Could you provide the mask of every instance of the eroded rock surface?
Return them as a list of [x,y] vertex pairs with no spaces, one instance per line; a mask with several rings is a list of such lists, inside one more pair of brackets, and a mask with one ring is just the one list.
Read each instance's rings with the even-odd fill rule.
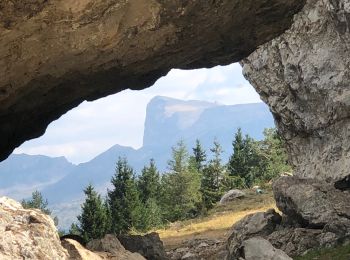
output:
[[51,217],[42,213],[41,211],[33,209],[23,209],[20,203],[6,197],[0,197],[0,259],[4,260],[19,259],[68,259],[68,253],[61,245],[57,230]]
[[200,1],[164,0],[38,0],[31,1],[5,0],[0,3],[0,159],[5,159],[15,147],[27,140],[42,135],[48,124],[85,100],[93,100],[128,88],[137,89],[148,87],[172,68],[181,68],[186,69],[228,64],[246,57],[259,45],[279,35],[291,25],[292,16],[302,8],[305,0],[238,0]]
[[122,235],[118,236],[118,239],[125,249],[131,252],[137,252],[143,256],[147,259],[158,260],[168,260],[164,247],[163,243],[160,238],[158,233],[152,232],[154,233],[147,234],[142,236],[140,235]]
[[275,248],[280,249],[290,256],[297,256],[302,254],[311,249],[322,247],[336,246],[350,240],[350,195],[349,191],[343,191],[336,189],[332,183],[322,181],[307,179],[302,179],[292,176],[286,176],[278,179],[273,185],[277,208],[283,213],[282,216],[273,211],[255,213],[246,217],[234,225],[232,229],[232,233],[228,240],[228,260],[238,259],[242,254],[243,242],[254,237],[261,237],[268,240]]
[[296,15],[292,27],[279,37],[264,45],[242,62],[245,75],[259,93],[262,99],[270,106],[281,134],[286,139],[291,162],[296,167],[295,174],[302,177],[315,178],[326,180],[339,180],[349,175],[350,161],[350,118],[350,4],[348,0],[308,0],[302,11]]
[[293,260],[288,255],[281,250],[274,248],[269,241],[260,237],[255,237],[247,240],[243,242],[243,253],[244,251],[243,257],[247,260]]
[[282,219],[281,216],[272,209],[266,212],[260,212],[246,216],[246,217],[236,223],[232,228],[232,233],[228,239],[228,243],[227,250],[228,248],[228,253],[227,260],[239,259],[241,255],[241,250],[243,242],[253,237],[266,237],[276,230],[276,227],[280,224]]
[[118,260],[145,260],[145,258],[138,253],[134,253],[126,250],[125,249],[115,235],[110,234],[106,234],[102,239],[95,239],[89,242],[86,246],[87,250],[93,251],[96,254],[103,259]]

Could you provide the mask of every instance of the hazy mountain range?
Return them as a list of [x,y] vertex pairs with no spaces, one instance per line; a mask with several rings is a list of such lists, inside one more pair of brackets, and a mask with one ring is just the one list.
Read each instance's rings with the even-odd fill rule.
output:
[[196,139],[200,139],[206,149],[210,148],[215,138],[220,142],[224,149],[223,160],[227,161],[228,157],[232,152],[232,141],[237,128],[241,127],[244,132],[257,139],[261,139],[263,129],[274,126],[272,115],[264,103],[236,105],[223,105],[200,101],[185,101],[164,97],[154,97],[147,106],[143,143],[143,147],[136,150],[130,147],[115,145],[109,149],[88,162],[76,165],[69,162],[63,157],[55,158],[39,155],[35,156],[22,154],[18,155],[13,154],[5,161],[0,163],[0,195],[6,195],[18,199],[30,196],[31,192],[36,189],[40,190],[50,203],[50,207],[59,218],[61,227],[67,228],[79,211],[79,206],[83,197],[83,188],[91,182],[100,192],[105,193],[114,172],[115,164],[119,156],[125,156],[137,172],[153,157],[161,171],[166,171],[167,162],[170,158],[171,149],[180,139],[184,140],[190,150]]

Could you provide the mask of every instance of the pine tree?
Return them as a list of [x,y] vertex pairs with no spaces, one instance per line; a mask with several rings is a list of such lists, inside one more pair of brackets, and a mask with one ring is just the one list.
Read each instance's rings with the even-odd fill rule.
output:
[[106,209],[100,195],[96,192],[91,184],[86,187],[84,191],[86,197],[84,202],[81,207],[83,212],[77,218],[79,222],[79,229],[81,234],[85,241],[89,241],[92,239],[102,238],[108,231],[108,227],[106,225],[108,222],[108,218]]
[[230,158],[228,164],[228,170],[231,177],[241,178],[243,180],[244,186],[239,188],[249,188],[253,184],[254,178],[254,168],[258,165],[259,161],[256,153],[256,149],[254,149],[254,145],[255,141],[247,135],[243,138],[242,132],[240,127],[235,135],[235,138],[233,142],[233,153]]
[[149,199],[157,200],[159,196],[160,186],[160,175],[155,164],[155,160],[151,159],[148,167],[145,166],[142,170],[141,176],[139,178],[138,183],[138,187],[140,195],[140,199],[142,203],[146,203]]
[[193,157],[195,162],[195,166],[198,172],[201,173],[203,169],[204,165],[204,163],[206,160],[206,152],[204,151],[200,142],[199,139],[196,139],[196,145],[193,149],[192,147],[193,153]]
[[198,212],[198,205],[200,201],[200,177],[197,172],[192,170],[190,166],[188,153],[183,141],[180,141],[172,150],[172,158],[169,162],[168,166],[170,171],[162,177],[162,206],[166,220],[173,221],[195,216]]
[[21,205],[22,203],[23,208],[34,208],[39,209],[44,213],[48,215],[52,214],[50,209],[48,209],[48,203],[47,199],[44,199],[42,195],[39,191],[34,191],[32,194],[32,198],[29,200],[22,200]]
[[221,154],[223,153],[221,145],[215,140],[214,145],[210,150],[213,154],[213,158],[210,160],[208,165],[204,168],[202,177],[201,182],[201,188],[202,198],[204,205],[206,209],[211,209],[218,200],[219,200],[223,193],[222,188],[222,184],[224,177],[225,172],[224,167],[221,162]]
[[115,175],[113,176],[111,181],[113,188],[112,190],[108,190],[108,201],[111,214],[111,231],[117,234],[121,234],[126,233],[133,228],[138,228],[141,224],[142,207],[139,199],[139,195],[137,190],[134,173],[132,168],[128,164],[126,158],[119,158],[117,164]]

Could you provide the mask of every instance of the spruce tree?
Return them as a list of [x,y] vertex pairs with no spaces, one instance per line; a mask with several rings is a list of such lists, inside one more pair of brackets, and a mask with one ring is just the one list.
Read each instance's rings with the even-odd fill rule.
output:
[[44,199],[42,195],[38,190],[37,192],[37,190],[32,193],[32,196],[30,200],[22,200],[21,205],[22,203],[23,208],[34,208],[39,209],[44,213],[48,215],[52,214],[50,209],[48,209],[48,203],[47,199]]
[[111,182],[113,187],[112,190],[108,190],[108,202],[111,214],[111,231],[117,234],[121,234],[126,233],[133,228],[138,228],[141,224],[142,206],[140,202],[139,196],[136,185],[134,173],[132,168],[128,164],[126,158],[119,158],[118,160],[115,174],[112,178]]
[[200,201],[200,177],[197,172],[192,170],[189,163],[189,158],[187,150],[183,141],[180,141],[172,150],[172,159],[168,162],[169,172],[162,177],[162,207],[164,211],[165,218],[170,221],[173,221],[195,216],[198,212],[198,205]]
[[222,189],[222,184],[224,177],[225,170],[222,164],[221,159],[221,154],[223,153],[221,145],[215,140],[214,145],[210,150],[213,154],[213,158],[210,160],[208,165],[204,168],[202,177],[201,182],[201,190],[203,203],[206,209],[211,209],[214,205],[220,198],[223,192]]
[[85,195],[85,202],[81,205],[82,213],[77,218],[79,222],[79,229],[82,236],[86,242],[87,242],[93,239],[102,238],[108,231],[108,225],[107,227],[108,219],[107,212],[102,199],[100,195],[95,191],[93,186],[91,184],[86,187],[84,191]]
[[256,151],[254,148],[255,141],[247,135],[243,138],[242,132],[240,127],[235,135],[235,138],[232,144],[233,146],[233,153],[230,158],[228,164],[228,169],[230,177],[241,178],[244,184],[242,188],[249,188],[253,184],[254,178],[254,169],[258,164],[259,162],[257,158]]
[[198,172],[201,173],[203,169],[204,165],[204,163],[206,160],[206,152],[204,151],[200,142],[199,139],[196,139],[196,145],[193,149],[192,147],[193,153],[193,157],[195,162],[195,166]]
[[160,187],[160,175],[155,164],[155,160],[151,159],[149,165],[150,166],[145,166],[142,170],[141,175],[139,178],[138,183],[138,187],[140,195],[140,199],[142,203],[146,203],[149,199],[155,200],[159,197]]

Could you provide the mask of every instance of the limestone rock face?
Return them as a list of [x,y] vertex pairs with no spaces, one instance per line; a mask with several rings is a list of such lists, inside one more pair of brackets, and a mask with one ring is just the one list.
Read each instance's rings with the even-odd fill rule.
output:
[[245,76],[257,90],[264,101],[270,106],[281,134],[286,139],[291,162],[296,167],[295,174],[301,177],[316,178],[326,180],[339,180],[349,175],[350,159],[350,130],[350,4],[348,0],[308,0],[301,12],[296,15],[292,27],[280,36],[261,47],[242,62]]
[[15,259],[68,259],[68,253],[61,245],[56,228],[52,219],[38,210],[30,209],[23,209],[20,203],[5,197],[0,197],[0,259],[6,260]]
[[148,87],[172,68],[181,68],[186,69],[228,64],[246,57],[260,45],[283,33],[291,25],[292,17],[304,6],[305,0],[238,0],[200,1],[164,0],[35,0],[30,1],[14,0],[1,0],[0,6],[0,159],[5,159],[15,147],[27,140],[42,135],[48,124],[85,100],[93,100],[128,88],[139,89]]

